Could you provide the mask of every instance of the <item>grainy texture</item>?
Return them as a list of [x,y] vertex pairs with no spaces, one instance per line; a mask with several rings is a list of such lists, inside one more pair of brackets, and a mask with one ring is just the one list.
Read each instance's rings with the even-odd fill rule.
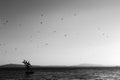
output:
[[120,68],[82,68],[78,69],[74,68],[76,69],[62,69],[64,70],[60,69],[56,70],[52,69],[46,70],[48,69],[38,69],[34,70],[35,72],[34,74],[30,75],[26,75],[24,74],[24,70],[12,70],[12,69],[7,70],[3,69],[5,70],[0,70],[0,80],[120,80]]

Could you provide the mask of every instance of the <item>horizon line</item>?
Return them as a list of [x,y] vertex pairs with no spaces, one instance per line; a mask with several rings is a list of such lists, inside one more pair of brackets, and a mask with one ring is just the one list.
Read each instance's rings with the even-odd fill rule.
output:
[[[116,65],[112,64],[114,65],[110,64],[112,65],[108,64],[110,65],[98,64],[91,64],[81,63],[83,64],[71,65],[40,65],[32,64],[34,65],[30,64],[33,66],[48,67],[46,66],[51,67],[57,66],[58,68],[59,66],[62,67],[120,67],[120,65]],[[13,63],[10,63],[6,64],[1,64],[0,66],[9,65],[25,65],[23,64],[19,64]]]

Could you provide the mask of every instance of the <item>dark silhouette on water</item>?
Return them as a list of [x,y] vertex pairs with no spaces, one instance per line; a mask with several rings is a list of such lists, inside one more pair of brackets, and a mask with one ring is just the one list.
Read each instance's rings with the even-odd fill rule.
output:
[[24,63],[26,71],[25,74],[28,75],[33,74],[35,72],[30,68],[32,67],[29,61],[25,60],[21,63]]

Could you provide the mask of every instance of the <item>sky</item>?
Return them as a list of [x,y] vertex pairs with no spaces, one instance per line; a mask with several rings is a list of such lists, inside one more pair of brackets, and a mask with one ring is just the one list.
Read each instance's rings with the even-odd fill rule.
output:
[[0,65],[5,64],[11,63],[22,64],[23,59],[30,60],[31,64],[38,65],[78,65],[84,63],[94,64],[111,65],[120,65],[120,0],[0,0]]

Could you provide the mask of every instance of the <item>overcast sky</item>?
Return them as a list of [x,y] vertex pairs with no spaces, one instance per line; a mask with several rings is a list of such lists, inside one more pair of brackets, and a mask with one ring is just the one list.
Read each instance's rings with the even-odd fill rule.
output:
[[97,64],[108,65],[120,65],[120,0],[0,0],[0,64],[15,63],[16,63],[20,64],[24,58],[32,62],[31,63],[31,64],[40,65],[75,65],[83,63]]

